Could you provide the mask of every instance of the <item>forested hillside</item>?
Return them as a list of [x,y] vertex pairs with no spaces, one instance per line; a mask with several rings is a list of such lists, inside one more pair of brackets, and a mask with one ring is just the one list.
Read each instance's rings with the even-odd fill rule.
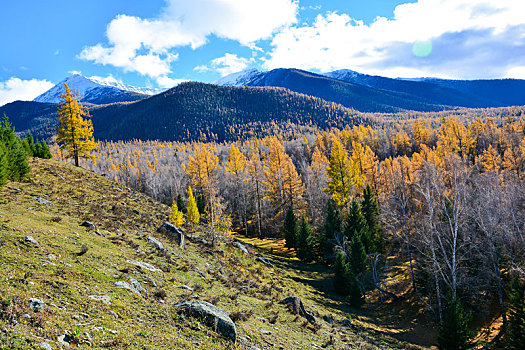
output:
[[[211,226],[208,235],[213,239],[232,228],[249,236],[266,237],[286,237],[286,242],[304,262],[317,261],[334,266],[334,289],[347,297],[351,305],[358,307],[375,296],[384,301],[411,297],[433,322],[455,329],[473,329],[475,324],[501,329],[502,322],[509,328],[516,322],[515,310],[508,298],[515,290],[512,279],[523,278],[525,203],[523,176],[525,172],[525,123],[520,109],[502,109],[505,113],[480,119],[451,117],[405,120],[379,127],[351,126],[289,139],[278,135],[225,144],[209,143],[134,142],[101,143],[96,164],[84,164],[94,170],[174,206],[174,211],[184,211],[189,185],[193,189],[202,222]],[[392,281],[391,272],[404,271]],[[406,281],[406,289],[399,289],[399,281]],[[452,309],[462,311],[454,317],[450,313]],[[474,323],[470,323],[468,314],[474,315]]]

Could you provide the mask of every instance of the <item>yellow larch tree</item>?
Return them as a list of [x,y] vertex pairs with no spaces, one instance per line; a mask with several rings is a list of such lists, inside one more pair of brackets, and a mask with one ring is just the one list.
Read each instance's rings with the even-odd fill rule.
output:
[[183,213],[180,211],[177,205],[176,201],[173,201],[171,214],[170,216],[170,220],[175,226],[179,227],[183,225],[185,220],[184,219]]
[[333,201],[341,208],[347,210],[355,192],[354,187],[354,178],[356,173],[356,169],[352,161],[349,157],[348,152],[343,146],[339,139],[334,137],[332,144],[331,156],[328,163],[327,172],[327,187],[326,191],[330,194]]
[[66,151],[66,157],[70,158],[74,158],[75,165],[79,167],[79,158],[93,159],[97,158],[90,153],[98,146],[94,140],[93,133],[93,128],[87,108],[82,105],[78,100],[78,94],[73,94],[65,82],[64,84],[65,93],[61,95],[63,101],[59,104],[58,113],[59,122],[57,142],[60,146],[61,152]]
[[478,157],[477,162],[480,162],[483,168],[487,171],[496,171],[500,170],[501,158],[497,150],[490,145],[487,149],[483,151],[482,155]]
[[188,188],[188,192],[187,213],[187,217],[190,222],[194,224],[198,224],[200,220],[200,216],[196,202],[193,193],[191,186],[189,186]]

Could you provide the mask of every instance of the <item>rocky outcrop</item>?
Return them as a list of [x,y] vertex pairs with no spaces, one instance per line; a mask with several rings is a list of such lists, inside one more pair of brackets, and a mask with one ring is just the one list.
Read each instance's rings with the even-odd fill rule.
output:
[[184,313],[201,319],[216,332],[222,336],[234,342],[236,341],[237,335],[236,328],[234,323],[225,311],[207,302],[195,300],[193,301],[187,301],[176,304],[175,307]]
[[179,228],[168,222],[166,222],[160,226],[157,230],[157,232],[158,232],[165,235],[169,238],[173,240],[182,248],[184,248],[185,244],[185,237],[183,231]]
[[300,298],[294,296],[290,296],[282,300],[281,303],[287,305],[292,313],[297,314],[303,317],[313,324],[317,324],[314,316],[304,308],[304,306]]

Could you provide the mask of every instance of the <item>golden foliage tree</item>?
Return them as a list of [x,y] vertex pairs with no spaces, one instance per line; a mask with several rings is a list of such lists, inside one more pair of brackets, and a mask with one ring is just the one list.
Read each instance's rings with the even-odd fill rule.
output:
[[191,186],[189,186],[188,191],[187,215],[188,220],[192,223],[194,224],[198,224],[200,219],[200,215],[198,209],[197,204],[195,200]]
[[354,193],[354,181],[357,175],[357,170],[352,161],[349,157],[348,152],[337,138],[333,140],[331,154],[327,169],[327,189],[336,205],[342,208],[348,208]]
[[176,201],[173,201],[172,207],[172,211],[170,216],[170,220],[174,225],[179,227],[183,225],[185,221],[183,214],[178,208]]
[[91,153],[98,145],[94,140],[93,135],[93,128],[87,108],[82,105],[78,100],[78,94],[73,94],[67,85],[64,82],[65,93],[60,96],[64,101],[59,104],[58,115],[60,124],[58,128],[58,133],[57,142],[60,146],[61,151],[66,151],[68,158],[74,158],[76,166],[79,166],[79,157],[87,159],[96,159]]

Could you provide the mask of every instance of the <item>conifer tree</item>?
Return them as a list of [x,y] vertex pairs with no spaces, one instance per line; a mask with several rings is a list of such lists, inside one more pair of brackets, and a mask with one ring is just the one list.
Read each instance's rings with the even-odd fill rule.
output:
[[351,204],[349,213],[346,221],[345,230],[345,234],[351,241],[355,235],[358,235],[361,241],[365,247],[365,251],[370,252],[373,244],[372,240],[370,236],[369,229],[367,222],[361,211],[359,203],[354,199]]
[[326,214],[324,228],[324,232],[327,239],[334,237],[334,232],[342,232],[342,223],[339,215],[332,201],[329,201],[326,210]]
[[346,261],[346,255],[341,251],[337,251],[336,258],[334,266],[334,278],[333,282],[334,288],[337,293],[341,295],[348,295],[350,291],[349,270],[348,264]]
[[378,252],[382,252],[384,248],[384,244],[382,234],[382,230],[381,225],[379,221],[379,206],[376,197],[373,192],[370,186],[368,184],[364,190],[363,195],[363,199],[361,203],[361,212],[363,216],[367,223],[368,231],[368,235],[372,243],[370,247],[369,253]]
[[191,186],[189,186],[188,191],[188,196],[187,213],[187,217],[190,222],[194,224],[198,224],[200,219],[200,216],[196,201],[195,200]]
[[182,211],[180,211],[178,207],[176,202],[174,201],[172,205],[172,209],[170,217],[170,221],[176,226],[179,227],[183,225],[185,220],[184,219]]
[[308,222],[305,215],[303,213],[301,221],[298,232],[297,239],[297,257],[301,260],[309,262],[309,261],[313,260],[313,238],[312,231],[311,227]]
[[36,147],[33,136],[32,135],[30,131],[24,138],[23,141],[23,145],[28,157],[31,157],[36,156]]
[[52,157],[52,155],[48,146],[45,140],[42,140],[41,143],[38,143],[40,149],[38,155],[39,158],[47,159],[51,159]]
[[5,114],[3,120],[0,124],[0,144],[3,144],[4,148],[3,152],[5,159],[4,163],[6,166],[4,167],[7,179],[13,181],[20,181],[26,178],[30,170],[30,168],[27,162],[27,154],[24,148],[22,140],[17,136],[14,129],[9,122],[7,117]]
[[93,128],[87,108],[82,105],[78,100],[78,94],[72,94],[68,86],[64,82],[65,93],[60,96],[64,101],[60,103],[58,111],[60,126],[59,124],[58,131],[57,142],[60,146],[60,150],[66,150],[66,157],[74,158],[76,166],[79,166],[79,158],[92,159],[96,157],[90,153],[98,146],[93,137]]
[[297,224],[297,219],[293,210],[292,205],[287,210],[285,218],[283,232],[284,230],[285,242],[285,246],[288,248],[296,248],[297,233],[298,235]]
[[2,142],[0,139],[0,187],[2,187],[7,183],[8,173],[7,151],[7,149]]
[[470,340],[476,334],[468,329],[471,319],[471,315],[465,313],[461,304],[456,298],[454,298],[452,293],[447,294],[447,303],[443,313],[442,323],[438,329],[438,336],[437,338],[439,349],[445,350],[468,349],[472,347]]
[[517,277],[513,279],[509,296],[509,314],[508,345],[509,349],[525,349],[525,285]]
[[332,144],[331,154],[327,170],[327,190],[330,194],[332,199],[338,207],[345,209],[351,201],[353,189],[352,176],[352,169],[353,167],[347,151],[343,146],[339,140],[335,139]]
[[366,267],[366,263],[367,257],[364,246],[361,240],[360,235],[357,234],[353,236],[351,243],[350,262],[350,267],[352,271],[356,276],[365,271]]
[[185,214],[187,213],[187,209],[185,204],[180,193],[179,193],[177,197],[177,199],[176,203],[179,211],[183,212]]

